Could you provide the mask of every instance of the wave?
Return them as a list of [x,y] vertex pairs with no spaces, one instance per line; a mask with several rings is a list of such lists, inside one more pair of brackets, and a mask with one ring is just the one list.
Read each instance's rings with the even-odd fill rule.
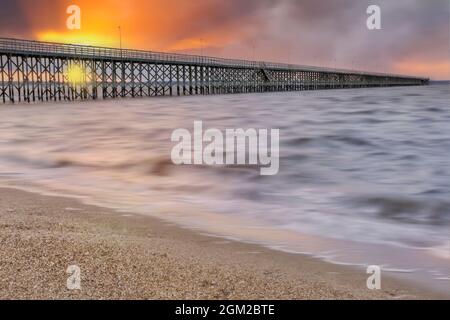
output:
[[56,160],[53,164],[52,168],[65,168],[70,167],[87,168],[105,170],[105,169],[116,170],[139,169],[145,173],[143,174],[148,174],[158,176],[168,176],[175,165],[173,163],[170,158],[164,157],[157,157],[153,158],[148,158],[140,160],[134,161],[129,161],[112,164],[97,164],[73,160],[71,159],[65,159],[65,158]]
[[357,200],[359,204],[372,208],[376,218],[386,219],[408,224],[414,224],[439,226],[450,225],[450,202],[440,200],[422,199],[415,199],[397,196],[379,196],[373,197]]
[[283,142],[288,146],[302,146],[316,144],[322,144],[328,142],[338,142],[354,146],[369,146],[376,147],[377,145],[370,141],[365,139],[353,136],[345,135],[324,135],[326,136],[310,137],[299,137],[288,139]]

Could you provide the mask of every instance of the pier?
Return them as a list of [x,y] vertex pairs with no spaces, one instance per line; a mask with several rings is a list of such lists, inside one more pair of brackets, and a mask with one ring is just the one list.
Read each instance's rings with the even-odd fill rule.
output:
[[0,38],[0,103],[11,103],[49,101],[63,101],[107,99],[131,97],[198,95],[312,90],[427,85],[430,79],[398,75],[325,68],[268,62],[217,58],[213,57],[100,47],[54,43],[15,39]]

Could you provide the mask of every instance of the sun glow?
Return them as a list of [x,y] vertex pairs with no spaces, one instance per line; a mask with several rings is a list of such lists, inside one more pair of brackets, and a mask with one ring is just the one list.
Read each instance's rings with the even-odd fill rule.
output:
[[103,36],[91,34],[78,33],[74,32],[50,32],[46,32],[38,33],[37,36],[38,40],[42,41],[51,42],[72,44],[85,45],[97,46],[114,47],[118,46],[119,41],[117,37],[115,38],[111,36]]
[[82,84],[86,82],[86,75],[85,71],[81,66],[77,65],[71,65],[68,69],[66,73],[67,81],[72,85],[77,85]]

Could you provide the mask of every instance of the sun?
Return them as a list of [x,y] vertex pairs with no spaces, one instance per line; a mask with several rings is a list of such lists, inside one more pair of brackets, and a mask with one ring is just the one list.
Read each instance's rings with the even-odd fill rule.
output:
[[70,65],[66,73],[67,81],[72,85],[77,85],[82,84],[86,82],[86,74],[85,69],[78,65]]

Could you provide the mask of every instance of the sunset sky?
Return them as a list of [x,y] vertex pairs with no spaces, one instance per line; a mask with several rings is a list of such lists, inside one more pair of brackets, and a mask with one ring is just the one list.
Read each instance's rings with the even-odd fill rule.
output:
[[[0,37],[14,37],[50,41],[111,46],[119,46],[119,24],[122,29],[124,47],[160,51],[167,51],[210,55],[224,57],[286,62],[309,65],[348,68],[426,76],[436,79],[450,79],[449,24],[449,0],[443,0],[277,0],[76,0],[0,0]],[[369,31],[366,26],[366,9],[371,4],[378,4],[382,10],[382,30]],[[66,28],[67,6],[77,4],[82,9],[81,30],[72,32]]]

